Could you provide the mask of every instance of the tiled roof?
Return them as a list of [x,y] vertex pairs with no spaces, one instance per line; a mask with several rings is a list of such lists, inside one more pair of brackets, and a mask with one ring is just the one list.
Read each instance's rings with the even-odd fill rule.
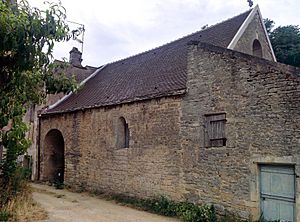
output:
[[108,64],[98,72],[95,76],[85,83],[84,87],[76,93],[73,94],[53,108],[48,110],[45,114],[67,112],[88,108],[118,104],[146,99],[155,98],[177,94],[182,94],[186,88],[187,72],[187,61],[188,43],[191,41],[199,41],[215,45],[226,48],[237,32],[249,14],[251,10],[225,21],[177,40],[159,47],[131,57]]

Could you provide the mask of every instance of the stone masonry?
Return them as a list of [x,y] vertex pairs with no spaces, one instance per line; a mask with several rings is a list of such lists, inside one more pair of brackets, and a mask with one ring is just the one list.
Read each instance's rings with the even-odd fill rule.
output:
[[[180,192],[178,192],[179,178],[178,163],[180,162],[178,153],[180,114],[180,105],[181,99],[176,97],[171,97],[152,100],[140,103],[126,104],[118,106],[90,110],[45,118],[42,119],[41,134],[41,138],[45,138],[47,132],[51,129],[57,129],[61,131],[65,141],[65,183],[79,189],[96,190],[145,197],[161,195],[166,195],[176,199],[181,199]],[[117,148],[117,132],[118,118],[124,117],[129,125],[130,135],[130,148]],[[43,148],[45,144],[41,143],[41,160],[43,164],[44,152]],[[42,174],[40,179],[44,179]]]
[[[44,168],[43,161],[45,153],[44,137],[52,129],[57,129],[63,134],[65,145],[65,183],[73,188],[119,193],[143,198],[164,195],[176,200],[187,200],[193,202],[214,204],[221,210],[225,208],[239,212],[243,216],[259,216],[258,168],[260,164],[284,164],[295,165],[296,174],[300,175],[300,84],[299,69],[200,42],[198,45],[191,45],[188,60],[187,92],[181,96],[173,96],[119,105],[103,107],[53,115],[41,116],[41,142],[40,147],[41,179],[46,179],[43,174]],[[204,115],[219,112],[226,112],[226,146],[218,147],[206,147],[204,139]],[[129,126],[130,134],[129,148],[116,148],[117,121],[119,117],[124,117]],[[300,186],[298,186],[296,202],[298,211]],[[296,182],[300,184],[298,177]]]
[[[195,202],[207,202],[216,204],[222,207],[238,209],[242,216],[246,216],[250,213],[256,217],[259,216],[258,166],[263,163],[274,164],[295,164],[296,173],[299,173],[300,135],[300,69],[293,67],[268,61],[244,54],[204,44],[192,47],[189,58],[188,88],[188,92],[183,98],[181,106],[182,110],[180,137],[183,156],[182,161],[182,172],[186,199]],[[223,147],[206,148],[204,144],[204,115],[210,113],[218,113],[225,112],[227,120],[226,127],[227,144]]]
[[238,41],[235,47],[234,48],[235,51],[237,51],[252,55],[252,52],[253,42],[256,38],[260,42],[262,49],[262,57],[268,60],[273,61],[274,61],[272,56],[271,49],[265,34],[264,35],[264,30],[263,25],[259,16],[258,12],[257,11],[253,19],[247,27],[247,28],[243,34]]

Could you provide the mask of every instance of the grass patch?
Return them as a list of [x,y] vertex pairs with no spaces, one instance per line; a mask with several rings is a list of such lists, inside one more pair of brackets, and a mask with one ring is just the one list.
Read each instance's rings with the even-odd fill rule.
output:
[[22,188],[22,191],[18,193],[18,194],[8,201],[8,203],[2,208],[4,209],[0,209],[0,221],[19,222],[26,222],[43,220],[47,218],[47,214],[45,210],[33,200],[32,196],[32,192],[29,186],[27,186]]

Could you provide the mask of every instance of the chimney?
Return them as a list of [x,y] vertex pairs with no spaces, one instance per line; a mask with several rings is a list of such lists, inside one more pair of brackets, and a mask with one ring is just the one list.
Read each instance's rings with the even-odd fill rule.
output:
[[72,47],[74,48],[70,51],[70,54],[69,63],[73,65],[73,66],[82,67],[81,63],[82,61],[82,54],[76,47]]

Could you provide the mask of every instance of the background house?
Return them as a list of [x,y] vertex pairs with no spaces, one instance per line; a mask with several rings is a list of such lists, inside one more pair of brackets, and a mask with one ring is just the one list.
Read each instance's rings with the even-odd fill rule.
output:
[[102,66],[92,75],[79,92],[71,95],[45,111],[40,117],[39,166],[39,180],[54,181],[57,171],[63,171],[65,183],[73,188],[120,193],[143,198],[163,195],[176,200],[186,200],[191,202],[215,204],[219,211],[226,209],[238,212],[243,218],[252,215],[257,219],[263,211],[266,219],[278,219],[290,221],[300,220],[299,207],[298,184],[300,135],[299,131],[300,117],[299,101],[300,86],[299,69],[289,66],[277,63],[257,5],[257,7],[230,19],[162,46],[131,57]]

